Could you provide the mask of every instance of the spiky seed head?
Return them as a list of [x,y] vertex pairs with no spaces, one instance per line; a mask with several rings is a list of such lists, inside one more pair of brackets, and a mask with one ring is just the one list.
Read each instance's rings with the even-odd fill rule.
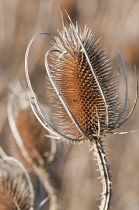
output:
[[[49,140],[45,137],[46,133],[46,131],[45,130],[37,120],[32,111],[29,106],[28,108],[19,110],[18,113],[15,118],[16,125],[20,135],[23,141],[24,146],[32,160],[37,164],[39,164],[38,155],[46,162],[49,156],[47,155],[50,153],[51,149],[51,145],[50,140]],[[37,155],[36,153],[37,151]]]
[[[32,162],[36,164],[42,165],[48,161],[50,153],[51,153],[51,140],[45,136],[49,133],[41,126],[41,125],[36,118],[31,109],[30,106],[29,102],[23,89],[19,90],[19,88],[17,92],[15,94],[15,90],[12,90],[12,94],[10,95],[9,102],[9,106],[8,116],[10,125],[14,138],[13,143],[14,141],[14,148],[16,152],[17,156],[24,164],[25,165],[30,167],[32,166]],[[27,158],[24,155],[23,149],[28,155],[29,159]],[[14,125],[17,133],[17,135],[15,135],[15,130],[12,129]],[[21,143],[23,144],[23,148],[19,147]],[[28,160],[30,159],[32,160],[31,162]],[[17,89],[16,84],[15,87]],[[19,143],[17,142],[22,141]]]
[[[62,32],[59,32],[59,36],[55,37],[52,43],[52,49],[51,53],[48,57],[48,67],[47,71],[50,72],[51,77],[50,79],[54,81],[54,88],[58,90],[59,94],[61,94],[65,104],[68,109],[72,115],[73,119],[68,115],[60,101],[57,97],[53,90],[52,91],[53,87],[50,88],[50,106],[57,119],[60,131],[67,135],[74,137],[79,138],[81,134],[79,131],[80,130],[84,131],[85,135],[94,137],[103,135],[110,130],[114,128],[117,124],[117,120],[119,116],[120,112],[118,109],[118,100],[116,95],[118,83],[114,75],[114,71],[111,63],[109,59],[107,50],[102,47],[101,42],[91,31],[85,27],[83,31],[79,30],[77,24],[75,29],[72,23],[68,29],[65,25]],[[75,120],[79,126],[74,125]]]
[[1,161],[0,159],[0,209],[5,210],[15,210],[19,209],[24,210],[28,210],[32,209],[31,199],[32,197],[30,190],[30,189],[23,173],[17,166],[18,165],[12,165],[12,166],[6,161]]
[[[119,51],[117,50],[121,61],[124,73],[126,90],[125,97],[125,101],[122,109],[119,100],[119,85],[117,78],[114,74],[114,71],[106,51],[101,45],[100,39],[96,38],[92,31],[85,27],[83,31],[79,29],[78,25],[74,26],[68,14],[67,15],[71,23],[68,29],[65,25],[63,16],[62,14],[63,26],[63,31],[59,32],[59,36],[55,37],[48,33],[44,32],[35,35],[30,41],[27,48],[25,58],[25,71],[29,92],[29,96],[32,108],[37,118],[46,129],[56,136],[56,138],[73,141],[92,140],[97,139],[114,129],[119,127],[130,117],[134,110],[137,102],[138,94],[138,81],[136,84],[136,88],[137,88],[135,101],[133,107],[129,113],[125,118],[123,116],[125,112],[128,98],[128,87],[126,70],[123,59]],[[43,34],[48,35],[53,39],[51,49],[46,52],[45,59],[45,64],[47,75],[47,90],[48,98],[47,103],[53,114],[52,121],[50,124],[40,108],[38,101],[32,87],[28,71],[28,58],[31,45],[36,37]]]

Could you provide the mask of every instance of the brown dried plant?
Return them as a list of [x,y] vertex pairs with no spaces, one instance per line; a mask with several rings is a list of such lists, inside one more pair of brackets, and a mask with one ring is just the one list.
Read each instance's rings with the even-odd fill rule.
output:
[[[138,82],[137,85],[137,91],[134,106],[128,115],[124,119],[124,115],[128,98],[128,87],[126,70],[123,59],[119,51],[118,52],[124,72],[126,88],[124,107],[122,109],[119,98],[119,86],[117,77],[112,66],[112,62],[110,62],[107,50],[101,46],[101,41],[86,26],[83,31],[79,28],[77,23],[75,27],[67,13],[67,15],[70,21],[70,26],[66,28],[64,21],[63,15],[62,13],[63,25],[63,31],[59,32],[58,36],[53,36],[48,33],[43,32],[33,37],[28,46],[25,59],[25,70],[27,82],[29,90],[29,98],[32,110],[37,118],[47,131],[53,134],[53,137],[60,140],[75,142],[90,141],[91,148],[94,152],[94,155],[98,163],[103,189],[99,209],[104,210],[109,209],[111,200],[112,188],[110,172],[105,153],[101,139],[107,133],[112,133],[113,130],[120,127],[131,115],[137,103],[138,87]],[[51,47],[45,56],[45,63],[47,78],[48,105],[53,115],[53,122],[49,123],[44,114],[44,110],[42,110],[37,98],[32,88],[28,71],[28,56],[31,44],[37,36],[41,35],[46,34],[52,37]]]
[[[48,199],[50,200],[50,210],[56,210],[58,207],[57,203],[57,199],[54,188],[52,186],[49,179],[49,175],[45,169],[45,165],[52,161],[53,161],[55,155],[56,149],[56,144],[54,139],[53,141],[46,135],[50,135],[40,124],[34,115],[30,107],[29,102],[27,96],[20,83],[15,83],[17,84],[12,85],[12,92],[9,98],[7,109],[9,123],[14,139],[13,143],[14,147],[14,152],[16,156],[24,165],[29,170],[34,170],[37,175],[43,184],[46,191],[48,195]],[[50,116],[47,117],[50,119]]]
[[7,156],[2,149],[1,147],[0,150],[0,198],[0,209],[5,210],[32,210],[34,209],[34,192],[31,180],[27,171],[23,165],[16,159],[12,157]]

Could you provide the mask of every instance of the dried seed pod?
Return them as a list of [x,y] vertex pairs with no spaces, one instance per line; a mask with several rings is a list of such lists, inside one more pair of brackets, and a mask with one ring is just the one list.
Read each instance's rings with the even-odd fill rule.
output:
[[[37,176],[39,176],[42,183],[47,193],[50,200],[50,210],[57,210],[57,198],[55,194],[55,191],[53,187],[50,182],[49,177],[46,170],[45,169],[45,163],[54,159],[56,148],[55,139],[51,140],[47,135],[49,135],[49,132],[44,129],[38,121],[32,111],[29,105],[29,102],[25,93],[20,84],[18,85],[19,86],[15,85],[11,88],[13,89],[13,94],[10,96],[7,110],[8,112],[8,116],[9,122],[13,136],[14,136],[15,148],[16,153],[18,153],[18,156],[25,166],[28,167],[36,172]],[[50,119],[49,112],[48,110],[47,117],[49,121]]]
[[[28,175],[26,170],[20,162],[15,159],[11,157],[6,157],[2,159],[0,159],[0,209],[5,210],[15,210],[19,209],[24,210],[33,210],[34,201],[34,197],[32,189],[33,189],[29,175]],[[30,187],[31,185],[31,189]]]
[[51,139],[45,136],[49,133],[40,125],[40,124],[34,115],[29,105],[29,102],[25,93],[22,89],[20,85],[15,85],[13,92],[10,96],[8,106],[8,116],[11,129],[15,139],[16,144],[14,144],[19,157],[23,161],[25,165],[31,166],[33,162],[38,165],[43,165],[44,163],[45,162],[50,161],[54,158],[54,154],[56,150],[55,145],[55,141],[51,142]]
[[[95,37],[89,30],[85,28],[83,32],[79,34],[81,40],[88,57],[90,64],[88,62],[85,53],[75,32],[72,25],[68,29],[64,28],[63,32],[60,33],[60,37],[56,37],[52,45],[52,49],[57,49],[60,51],[53,51],[49,60],[50,65],[48,70],[51,75],[52,80],[55,81],[55,85],[65,100],[70,111],[76,120],[81,129],[89,136],[100,136],[105,132],[112,127],[112,125],[116,122],[119,112],[117,114],[117,105],[115,96],[116,88],[113,74],[111,65],[108,59],[107,52],[108,51],[104,50],[100,44],[100,40]],[[59,115],[59,118],[66,121],[69,117]],[[62,55],[60,60],[60,52],[70,52]],[[64,126],[65,122],[64,121],[60,126]],[[76,27],[76,31],[78,31],[78,27]],[[107,120],[109,115],[109,121]]]
[[[112,65],[109,59],[107,50],[103,49],[100,43],[100,39],[96,38],[89,29],[85,28],[83,31],[79,30],[78,26],[74,27],[72,23],[69,28],[64,27],[63,31],[52,41],[52,50],[48,51],[46,55],[46,59],[45,63],[48,76],[52,84],[52,88],[49,84],[49,89],[51,94],[53,93],[54,97],[51,97],[49,105],[56,117],[60,132],[64,132],[65,135],[69,135],[69,131],[65,132],[69,128],[73,138],[78,138],[82,134],[90,140],[95,137],[100,137],[114,129],[119,127],[128,119],[135,107],[137,100],[137,93],[134,106],[129,115],[124,119],[122,120],[126,105],[127,97],[125,100],[125,107],[121,108],[119,104],[118,86],[118,82],[113,70]],[[123,63],[124,72],[126,76],[126,70]],[[54,106],[53,100],[58,104]],[[119,52],[119,54],[122,62],[123,60]],[[54,100],[58,97],[60,99]]]
[[30,93],[30,99],[32,108],[37,117],[44,127],[56,136],[73,141],[80,141],[86,139],[93,140],[94,138],[98,138],[121,126],[131,115],[136,105],[138,92],[138,83],[137,86],[137,91],[134,105],[131,111],[126,118],[122,118],[125,111],[128,98],[128,86],[125,66],[120,52],[118,52],[124,71],[126,87],[125,101],[123,109],[119,103],[119,95],[118,90],[119,86],[118,81],[111,63],[108,56],[107,50],[103,49],[100,43],[100,39],[96,38],[92,31],[85,27],[82,32],[76,24],[76,28],[72,23],[68,29],[64,24],[63,27],[63,31],[57,37],[53,37],[51,50],[46,53],[45,60],[45,64],[48,78],[47,79],[48,100],[47,104],[53,113],[54,124],[50,124],[40,109],[31,85],[28,73],[27,59],[30,47],[33,41],[38,35],[43,34],[51,35],[47,33],[40,33],[33,37],[28,46],[26,53],[25,66],[26,76]]
[[44,129],[36,119],[30,107],[25,108],[27,109],[20,109],[16,115],[15,118],[15,122],[19,133],[23,141],[24,146],[29,155],[33,161],[37,164],[39,164],[38,161],[38,156],[40,156],[39,160],[40,159],[44,160],[45,163],[49,158],[49,156],[51,149],[51,144],[50,140],[46,138],[45,133],[46,135],[46,131]]
[[29,91],[30,104],[34,113],[42,125],[49,131],[56,136],[56,138],[73,141],[78,141],[89,140],[94,151],[94,154],[97,160],[101,176],[103,189],[100,208],[102,210],[106,210],[110,207],[111,193],[111,184],[110,177],[111,179],[109,168],[103,146],[100,138],[106,134],[119,127],[130,117],[137,103],[138,89],[138,81],[137,84],[137,89],[135,101],[132,109],[125,119],[123,116],[125,112],[128,98],[128,87],[126,69],[121,55],[119,51],[118,52],[124,72],[126,88],[124,107],[122,109],[119,103],[119,92],[118,94],[119,85],[108,57],[107,52],[101,45],[99,39],[95,37],[91,30],[85,27],[83,31],[79,29],[78,25],[74,26],[68,15],[71,25],[67,28],[64,23],[63,13],[62,15],[63,23],[63,31],[59,32],[59,36],[53,37],[51,48],[45,55],[45,64],[47,75],[48,105],[52,111],[54,121],[51,125],[44,115],[39,105],[34,92],[32,88],[28,72],[28,56],[31,44],[38,35],[44,34],[51,35],[44,32],[36,35],[31,40],[26,50],[25,63],[25,70]]

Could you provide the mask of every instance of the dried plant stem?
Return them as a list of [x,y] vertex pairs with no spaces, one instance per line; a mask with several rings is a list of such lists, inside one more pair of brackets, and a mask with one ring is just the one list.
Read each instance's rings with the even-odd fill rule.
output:
[[45,168],[41,167],[37,166],[39,167],[35,167],[35,170],[41,179],[45,189],[48,195],[48,197],[50,201],[50,206],[49,210],[58,210],[57,195],[56,197],[55,191],[51,184],[50,183],[49,176],[46,171]]
[[109,209],[110,205],[111,198],[112,192],[111,184],[112,186],[112,184],[110,180],[111,178],[109,167],[108,165],[106,156],[103,148],[102,141],[101,142],[100,138],[96,138],[98,139],[95,139],[95,143],[92,144],[92,150],[94,151],[94,155],[97,161],[100,173],[100,179],[102,184],[103,190],[101,194],[101,203],[99,207],[100,210],[105,210]]

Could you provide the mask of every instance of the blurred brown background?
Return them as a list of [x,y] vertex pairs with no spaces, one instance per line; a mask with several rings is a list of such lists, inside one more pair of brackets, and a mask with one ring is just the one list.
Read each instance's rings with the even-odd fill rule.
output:
[[[0,142],[4,149],[10,152],[8,139],[9,133],[7,132],[8,128],[6,107],[7,103],[7,98],[9,91],[8,86],[18,80],[25,81],[24,66],[24,57],[26,48],[29,41],[35,34],[44,31],[57,35],[57,29],[62,30],[61,17],[57,1],[47,0],[1,0],[0,3]],[[139,76],[139,1],[135,0],[131,1],[127,0],[119,1],[121,0],[89,0],[85,1],[81,0],[59,0],[62,7],[66,9],[74,23],[78,20],[78,24],[82,27],[86,24],[97,34],[101,36],[103,45],[109,50],[116,67],[118,67],[117,61],[118,57],[116,53],[116,48],[119,48],[124,58],[127,68],[129,83],[129,100],[126,114],[128,113],[134,103],[135,93],[135,79],[134,64],[136,67]],[[101,185],[96,178],[100,175],[94,171],[97,170],[96,163],[93,159],[92,154],[88,152],[89,148],[88,142],[81,145],[72,145],[69,149],[64,149],[63,156],[53,163],[52,162],[49,169],[61,203],[61,209],[66,210],[93,210],[98,209],[99,200],[101,189]],[[111,204],[112,210],[139,210],[139,131],[123,135],[109,135],[104,139],[108,156],[108,161],[111,167],[113,187],[113,195]],[[34,85],[39,94],[45,94],[43,91],[44,59],[44,54],[49,48],[49,37],[42,36],[35,41],[30,53],[29,60],[30,74]],[[139,130],[139,102],[132,116],[124,126],[119,131],[128,131]],[[125,89],[124,84],[124,80],[121,80],[120,91],[124,100],[124,93]],[[68,146],[64,145],[65,148]]]

